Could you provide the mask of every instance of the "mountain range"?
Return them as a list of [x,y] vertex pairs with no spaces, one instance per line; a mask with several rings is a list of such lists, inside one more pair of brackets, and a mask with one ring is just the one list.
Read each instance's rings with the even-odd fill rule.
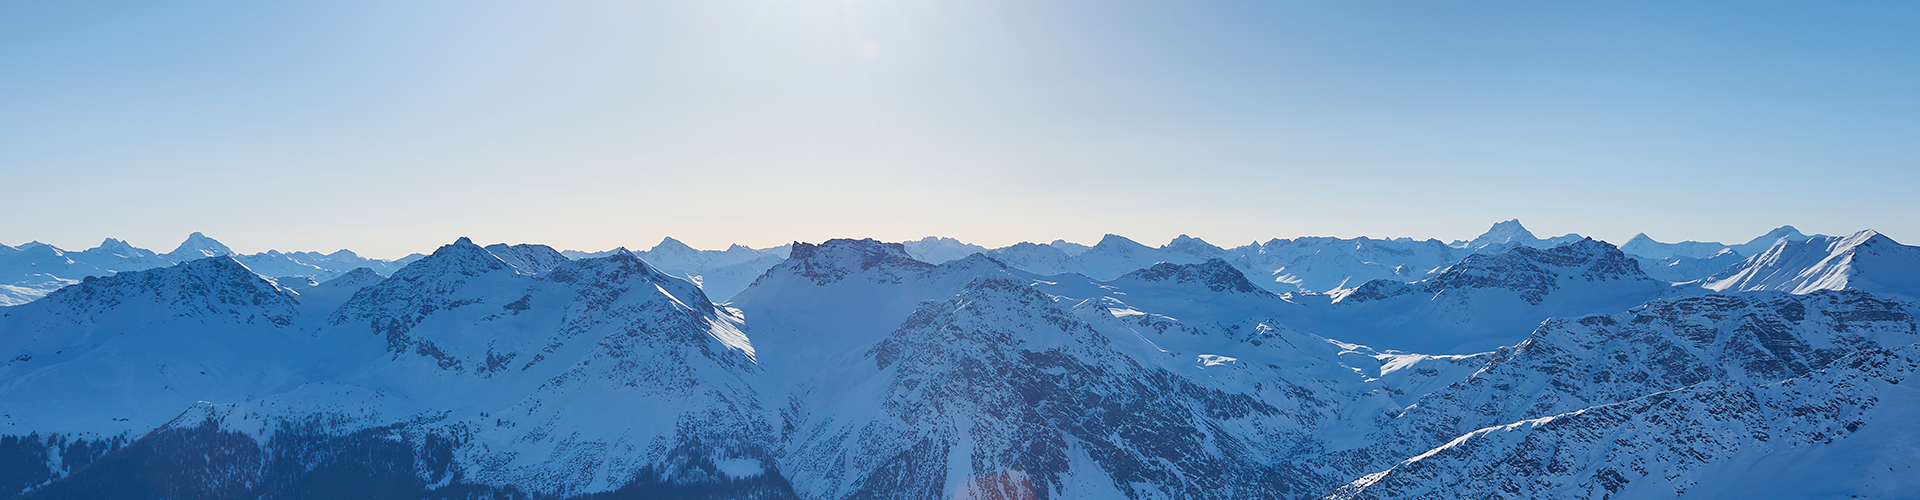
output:
[[[931,237],[902,243],[911,257],[930,263],[944,263],[980,252],[1019,270],[1046,275],[1069,272],[1107,280],[1161,262],[1193,264],[1217,257],[1228,261],[1260,286],[1276,293],[1340,294],[1375,280],[1412,282],[1434,277],[1467,256],[1522,247],[1545,249],[1580,240],[1577,233],[1540,239],[1515,220],[1500,222],[1473,239],[1444,243],[1437,240],[1307,237],[1256,242],[1232,248],[1222,248],[1184,234],[1157,248],[1116,235],[1107,235],[1091,246],[1057,240],[1046,244],[1024,243],[991,249],[950,238]],[[270,251],[243,255],[200,233],[194,233],[173,251],[161,254],[109,238],[96,248],[73,253],[35,241],[15,247],[0,244],[0,305],[19,305],[87,277],[166,266],[200,258],[230,254],[259,274],[275,277],[304,277],[320,283],[364,266],[383,276],[422,256],[416,253],[396,260],[366,259],[346,249],[331,253]],[[647,250],[631,252],[667,273],[696,281],[710,297],[724,302],[748,287],[758,276],[788,257],[789,245],[757,249],[735,244],[724,250],[697,250],[669,236]],[[1788,225],[1736,246],[1703,242],[1659,243],[1641,233],[1620,247],[1652,279],[1677,283],[1704,280],[1768,250],[1782,238],[1794,243],[1828,236],[1807,236]],[[559,254],[568,259],[603,257],[625,249],[592,252],[562,249]]]
[[[1676,496],[1904,497],[1916,489],[1913,371],[1920,368],[1920,250],[1868,230],[1844,237],[1808,236],[1785,226],[1765,246],[1653,242],[1642,235],[1623,247],[1576,235],[1539,239],[1511,220],[1470,241],[1297,238],[1224,249],[1187,236],[1156,248],[1111,235],[1091,247],[1058,242],[987,249],[940,237],[902,243],[848,238],[765,249],[696,250],[669,238],[647,251],[573,252],[532,244],[478,244],[464,237],[424,255],[348,268],[352,252],[237,254],[199,234],[165,255],[114,242],[72,254],[38,243],[0,249],[0,271],[41,271],[61,283],[0,312],[0,498],[975,498],[1670,498]],[[1741,257],[1703,276],[1677,281],[1647,271],[1648,261]]]

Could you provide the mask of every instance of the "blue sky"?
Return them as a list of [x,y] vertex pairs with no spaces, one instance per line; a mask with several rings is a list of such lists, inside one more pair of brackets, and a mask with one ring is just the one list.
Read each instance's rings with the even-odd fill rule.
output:
[[536,242],[567,248],[647,247],[667,234],[703,248],[857,236],[896,240],[941,234],[992,246],[1060,238],[1090,243],[1111,232],[1154,245],[1183,232],[1223,245],[1303,235],[1469,238],[1495,221],[1518,217],[1541,235],[1579,232],[1619,243],[1642,230],[1658,239],[1743,241],[1784,223],[1827,234],[1874,228],[1908,244],[1920,241],[1920,3],[1818,4],[1777,2],[1214,2],[725,0],[708,2],[121,2],[0,2],[0,169],[10,211],[0,222],[0,243],[39,240],[78,250],[109,236],[163,249],[200,230],[244,251],[350,249],[382,257],[428,250],[464,234],[481,241]]

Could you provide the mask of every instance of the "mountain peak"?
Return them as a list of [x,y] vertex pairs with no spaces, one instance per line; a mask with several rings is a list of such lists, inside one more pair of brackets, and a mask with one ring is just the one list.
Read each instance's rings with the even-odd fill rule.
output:
[[1225,250],[1202,239],[1191,237],[1182,233],[1160,249],[1204,257],[1216,257],[1224,254]]
[[491,252],[476,244],[466,237],[461,237],[453,243],[440,247],[430,254],[402,268],[394,273],[393,278],[409,281],[415,281],[423,278],[434,279],[453,275],[474,276],[494,271],[513,268],[509,264]]
[[649,253],[667,251],[678,253],[698,252],[699,251],[674,238],[669,236],[664,238],[649,251]]
[[112,238],[105,238],[100,245],[97,246],[96,249],[102,249],[112,252],[134,249],[131,245],[123,240]]
[[1466,248],[1477,250],[1491,246],[1511,244],[1517,243],[1522,244],[1538,241],[1537,237],[1522,225],[1520,221],[1516,218],[1494,224],[1490,229],[1467,243]]
[[193,232],[174,250],[166,254],[167,258],[176,262],[181,262],[209,257],[227,255],[234,255],[233,251],[223,244],[199,232]]
[[1101,240],[1093,247],[1098,248],[1123,248],[1146,247],[1126,237],[1114,234],[1105,234]]

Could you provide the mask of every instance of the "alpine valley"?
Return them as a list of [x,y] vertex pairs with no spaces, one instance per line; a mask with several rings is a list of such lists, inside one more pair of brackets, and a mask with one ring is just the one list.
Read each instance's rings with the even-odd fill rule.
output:
[[1091,245],[1060,241],[987,248],[937,236],[898,244],[858,238],[702,251],[668,238],[647,250],[560,251],[543,245],[457,242],[397,260],[367,259],[350,251],[238,253],[198,232],[166,254],[108,239],[96,248],[72,252],[39,242],[0,247],[0,498],[866,499],[1911,498],[1920,495],[1920,383],[1905,383],[1920,371],[1920,250],[1869,230],[1843,236],[1807,235],[1787,225],[1743,243],[1659,242],[1640,234],[1620,246],[1574,234],[1541,239],[1512,220],[1468,241],[1302,237],[1225,248],[1184,235],[1156,248],[1112,234]]

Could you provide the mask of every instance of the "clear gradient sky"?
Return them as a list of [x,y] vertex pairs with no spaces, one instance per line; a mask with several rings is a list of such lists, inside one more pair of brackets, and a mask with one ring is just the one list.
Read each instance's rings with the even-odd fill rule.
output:
[[242,251],[351,249],[381,258],[428,250],[459,237],[583,249],[649,246],[667,234],[702,248],[860,237],[900,240],[942,234],[989,246],[1059,238],[1090,243],[1111,232],[1156,245],[1184,232],[1223,245],[1303,235],[1469,238],[1499,220],[1519,217],[1539,235],[1579,232],[1619,243],[1642,230],[1657,239],[1743,241],[1784,223],[1831,235],[1871,227],[1911,245],[1920,242],[1920,2],[1191,2],[956,0],[113,2],[0,0],[0,243],[38,240],[81,250],[110,235],[163,251],[200,230]]

